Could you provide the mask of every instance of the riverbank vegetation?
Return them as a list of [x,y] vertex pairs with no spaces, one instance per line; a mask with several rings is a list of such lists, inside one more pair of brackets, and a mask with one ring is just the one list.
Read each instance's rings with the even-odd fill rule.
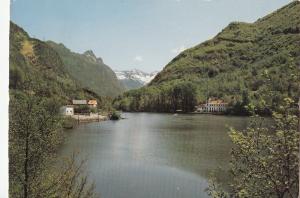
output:
[[76,124],[77,126],[78,121],[73,118],[69,116],[68,117],[64,117],[62,123],[62,127],[65,129],[71,129],[75,128]]
[[197,101],[197,94],[196,85],[191,82],[177,80],[175,84],[165,85],[161,87],[151,87],[143,88],[136,90],[132,90],[126,93],[121,97],[117,98],[114,102],[114,106],[118,109],[125,111],[131,111],[164,112],[175,112],[176,110],[180,110],[184,112],[189,112],[193,111]]
[[294,114],[292,109],[296,106],[295,102],[289,98],[284,99],[284,105],[279,107],[279,111],[274,113],[272,119],[274,124],[270,127],[266,124],[264,119],[256,116],[253,122],[246,130],[242,131],[231,129],[229,134],[234,146],[231,152],[230,174],[233,179],[229,183],[230,189],[226,191],[222,189],[222,185],[214,178],[212,178],[208,190],[208,194],[214,198],[224,198],[235,197],[239,198],[250,197],[273,197],[282,198],[287,197],[292,198],[298,196],[299,166],[299,143],[298,118]]
[[117,120],[121,119],[121,114],[118,112],[117,111],[113,111],[109,116],[110,120]]

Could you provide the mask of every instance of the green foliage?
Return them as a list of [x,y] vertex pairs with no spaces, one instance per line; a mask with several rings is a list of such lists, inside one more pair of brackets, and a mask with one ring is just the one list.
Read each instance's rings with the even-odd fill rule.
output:
[[224,190],[222,185],[217,182],[217,178],[213,172],[210,176],[209,181],[208,179],[209,187],[205,190],[210,197],[215,198],[230,198],[229,193]]
[[197,101],[196,85],[189,81],[183,81],[179,80],[175,83],[169,84],[165,84],[159,87],[152,86],[136,90],[132,90],[125,93],[123,97],[120,97],[115,100],[114,103],[115,108],[124,110],[125,111],[146,111],[169,112],[174,112],[178,110],[182,110],[184,112],[189,112],[193,111]]
[[121,114],[119,112],[115,111],[114,110],[110,116],[110,119],[113,120],[117,120],[121,119]]
[[35,94],[34,89],[28,89],[23,92],[13,92],[10,98],[9,117],[9,173],[10,177],[9,182],[10,186],[9,191],[10,197],[22,197],[26,198],[33,197],[67,197],[72,198],[95,197],[93,189],[83,171],[82,167],[82,163],[75,163],[74,155],[71,159],[73,160],[62,163],[62,168],[58,170],[55,168],[57,165],[55,156],[58,146],[62,143],[64,135],[61,126],[62,120],[59,114],[59,102],[53,98],[41,97]]
[[27,96],[23,94],[18,94],[11,98],[10,104],[9,135],[9,155],[10,159],[9,163],[10,183],[10,193],[13,197],[17,197],[23,193],[23,197],[30,197],[38,192],[39,183],[43,180],[43,175],[41,174],[44,170],[46,161],[51,158],[61,141],[63,136],[60,129],[60,119],[58,116],[58,106],[56,102],[52,100],[39,98],[35,96]]
[[[296,100],[299,95],[300,90],[298,84],[300,82],[299,75],[300,49],[299,41],[300,39],[300,2],[293,2],[271,14],[251,24],[247,23],[231,23],[214,38],[183,52],[173,59],[154,79],[147,88],[143,88],[137,91],[125,93],[119,103],[125,104],[129,101],[135,101],[133,104],[125,107],[133,111],[138,109],[137,104],[142,102],[139,98],[147,97],[135,93],[143,92],[146,95],[154,90],[165,90],[165,87],[173,86],[180,81],[190,81],[196,85],[197,93],[197,102],[205,102],[207,96],[219,98],[223,99],[231,104],[230,113],[234,114],[247,115],[251,114],[245,106],[250,105],[256,106],[255,113],[271,115],[272,110],[277,110],[284,98],[289,97]],[[142,110],[159,111],[160,108],[155,106],[148,109],[139,108]],[[165,91],[158,93],[156,98],[164,98]],[[166,106],[162,111],[172,111],[175,109]]]
[[[49,45],[39,40],[30,38],[24,30],[11,22],[10,35],[10,66],[9,70],[10,74],[9,84],[11,93],[16,92],[22,92],[25,90],[34,92],[41,97],[56,98],[63,104],[67,103],[70,99],[77,98],[96,98],[94,93],[81,88],[76,81],[70,78],[68,74],[64,70],[63,72],[64,65],[58,53],[52,49]],[[32,50],[23,50],[24,46]]]
[[114,110],[113,106],[112,105],[113,99],[109,97],[103,97],[103,101],[102,102],[98,108],[103,112],[110,112]]
[[94,107],[91,107],[90,110],[91,113],[98,113],[98,109]]
[[287,97],[284,101],[284,106],[279,107],[279,112],[273,113],[273,119],[271,123],[265,123],[266,121],[262,118],[257,117],[253,122],[250,127],[243,131],[238,131],[232,128],[229,135],[234,145],[231,154],[231,172],[233,179],[229,193],[224,194],[220,186],[215,180],[211,181],[210,186],[208,191],[211,196],[216,198],[225,197],[276,197],[280,198],[287,197],[296,197],[298,192],[298,177],[299,165],[298,160],[299,145],[298,118],[293,114],[292,110],[295,105],[294,101]]
[[74,118],[68,116],[63,118],[62,127],[65,129],[73,129],[75,126],[77,122]]
[[74,112],[74,113],[83,114],[89,114],[91,111],[90,107],[87,105],[77,105],[76,107],[75,105]]

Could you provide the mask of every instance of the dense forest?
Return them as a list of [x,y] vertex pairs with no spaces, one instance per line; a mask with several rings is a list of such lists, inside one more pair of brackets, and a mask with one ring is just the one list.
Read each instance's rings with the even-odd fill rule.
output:
[[260,19],[253,23],[248,23],[234,22],[230,24],[212,39],[204,42],[194,47],[183,52],[173,59],[155,78],[149,85],[140,89],[129,91],[118,97],[114,102],[115,107],[127,111],[140,111],[173,112],[179,109],[187,112],[192,111],[197,103],[202,103],[209,97],[221,98],[230,104],[229,113],[236,114],[250,114],[249,108],[255,108],[255,112],[261,114],[270,114],[272,110],[276,110],[285,97],[290,97],[297,101],[299,93],[300,37],[300,2],[293,2],[280,9]]

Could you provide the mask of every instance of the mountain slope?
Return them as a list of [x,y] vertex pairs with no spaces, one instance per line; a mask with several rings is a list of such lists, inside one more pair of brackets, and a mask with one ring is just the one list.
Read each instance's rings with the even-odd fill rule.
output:
[[155,77],[158,72],[155,72],[147,73],[137,69],[132,69],[134,70],[120,71],[115,71],[116,75],[119,80],[124,86],[127,90],[139,88],[147,84]]
[[108,66],[104,64],[101,58],[97,58],[91,50],[87,51],[83,54],[74,53],[62,44],[58,44],[51,41],[46,42],[60,55],[64,64],[64,69],[73,78],[79,82],[81,86],[89,89],[101,96],[108,96],[112,97],[121,94],[124,90],[124,88],[118,80],[115,74]]
[[10,25],[10,64],[9,73],[10,75],[9,80],[10,82],[9,87],[11,96],[18,93],[34,93],[41,97],[54,98],[59,99],[62,103],[66,103],[69,100],[75,98],[83,98],[88,97],[92,98],[99,97],[91,91],[82,89],[62,68],[64,67],[61,59],[57,52],[52,49],[48,44],[37,39],[31,38],[29,36],[22,28],[11,22]]
[[[233,106],[234,113],[246,113],[245,105],[252,104],[256,106],[259,113],[270,113],[270,111],[279,107],[281,101],[286,97],[291,97],[296,100],[299,95],[299,88],[297,83],[299,82],[298,67],[300,60],[300,2],[292,2],[286,6],[267,16],[258,20],[254,23],[245,23],[235,22],[230,24],[212,39],[183,52],[173,59],[154,79],[147,88],[143,88],[139,90],[125,93],[123,98],[118,101],[116,105],[126,109],[134,110],[163,111],[173,111],[177,108],[183,108],[183,92],[176,92],[175,88],[180,83],[191,83],[195,88],[193,98],[199,102],[204,102],[207,97],[212,97],[223,98]],[[196,104],[193,101],[189,106]]]

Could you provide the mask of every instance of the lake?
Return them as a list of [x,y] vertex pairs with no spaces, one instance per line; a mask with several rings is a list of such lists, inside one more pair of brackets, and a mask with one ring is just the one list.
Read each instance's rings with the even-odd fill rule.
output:
[[222,116],[191,114],[180,114],[176,115],[170,114],[142,113],[125,113],[121,116],[127,118],[119,121],[111,121],[83,124],[72,130],[67,132],[67,138],[60,155],[65,156],[70,154],[74,151],[79,151],[79,157],[88,159],[86,169],[89,176],[95,183],[97,192],[101,198],[203,198],[208,197],[204,191],[207,186],[207,180],[210,173],[221,166],[221,173],[228,169],[229,155],[231,144],[227,133],[230,126],[240,129],[246,128],[249,118],[243,117]]

